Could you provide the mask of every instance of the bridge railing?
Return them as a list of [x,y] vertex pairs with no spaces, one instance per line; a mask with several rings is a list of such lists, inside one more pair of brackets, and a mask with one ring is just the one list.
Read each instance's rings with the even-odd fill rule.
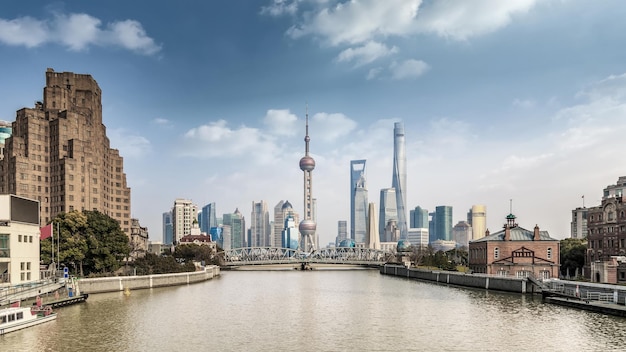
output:
[[381,264],[387,261],[391,254],[385,251],[366,248],[325,248],[308,253],[288,248],[262,247],[249,247],[228,250],[224,252],[224,258],[226,265],[245,265],[281,263],[318,263],[341,264]]

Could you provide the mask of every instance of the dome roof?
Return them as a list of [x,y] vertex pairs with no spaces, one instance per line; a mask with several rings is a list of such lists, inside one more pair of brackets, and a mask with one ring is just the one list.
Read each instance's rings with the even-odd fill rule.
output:
[[354,248],[355,246],[355,241],[352,239],[344,239],[339,243],[339,247],[350,248]]
[[293,207],[291,203],[287,200],[282,206],[283,211],[285,209],[293,209]]
[[411,245],[409,241],[405,239],[401,239],[397,244],[397,252],[406,252],[410,251],[410,249]]

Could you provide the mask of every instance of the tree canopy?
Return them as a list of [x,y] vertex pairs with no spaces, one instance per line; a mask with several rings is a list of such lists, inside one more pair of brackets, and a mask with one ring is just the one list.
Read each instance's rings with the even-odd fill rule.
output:
[[560,241],[560,262],[561,266],[560,270],[562,275],[565,276],[569,275],[571,278],[577,274],[582,275],[582,271],[584,264],[585,255],[587,248],[587,244],[586,240],[574,238],[567,238]]
[[121,229],[118,222],[110,217],[98,211],[89,211],[85,210],[58,214],[52,221],[54,230],[54,237],[41,241],[41,262],[50,264],[52,260],[52,238],[55,244],[54,253],[55,261],[62,266],[66,266],[74,273],[80,275],[111,273],[120,268],[130,253],[129,239]]

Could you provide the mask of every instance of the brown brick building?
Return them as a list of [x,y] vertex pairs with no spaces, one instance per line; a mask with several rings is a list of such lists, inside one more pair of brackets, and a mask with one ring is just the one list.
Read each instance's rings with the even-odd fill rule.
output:
[[607,186],[604,191],[602,200],[599,206],[587,208],[587,251],[585,260],[584,275],[593,282],[611,283],[626,282],[626,206],[623,195],[626,188],[626,175],[618,178],[617,184]]
[[11,194],[39,200],[41,205],[40,219],[42,224],[47,224],[57,213],[78,210],[97,210],[117,220],[125,233],[130,236],[130,189],[126,183],[126,176],[123,170],[123,160],[117,149],[111,149],[102,118],[101,91],[97,83],[90,75],[67,72],[59,73],[49,68],[46,73],[46,85],[43,91],[43,102],[37,102],[34,108],[23,108],[17,111],[16,118],[12,125],[12,136],[6,139],[4,156],[0,163],[0,194]]
[[560,241],[550,237],[547,231],[540,231],[538,225],[531,231],[519,227],[513,214],[509,214],[506,218],[507,222],[502,230],[493,234],[487,233],[485,237],[469,242],[469,267],[475,273],[481,273],[505,276],[526,277],[530,275],[539,278],[558,278],[560,264]]

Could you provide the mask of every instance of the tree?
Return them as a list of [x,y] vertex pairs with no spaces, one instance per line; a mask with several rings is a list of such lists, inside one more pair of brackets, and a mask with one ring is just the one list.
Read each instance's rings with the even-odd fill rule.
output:
[[[127,257],[130,250],[127,237],[121,230],[118,222],[108,216],[97,211],[74,211],[67,213],[60,213],[52,221],[55,225],[54,239],[58,246],[58,262],[68,267],[81,276],[88,274],[113,272],[121,266],[123,258]],[[51,261],[51,241],[44,240],[41,247],[41,258],[44,263]]]
[[198,261],[199,262],[203,261],[206,263],[210,262],[214,255],[213,251],[209,246],[203,245],[198,245],[194,243],[185,244],[177,245],[173,254],[174,258],[178,259],[182,262]]
[[571,238],[567,238],[560,241],[560,262],[561,266],[560,271],[563,276],[569,275],[573,276],[577,271],[582,274],[582,269],[584,265],[584,260],[587,247],[586,240]]

